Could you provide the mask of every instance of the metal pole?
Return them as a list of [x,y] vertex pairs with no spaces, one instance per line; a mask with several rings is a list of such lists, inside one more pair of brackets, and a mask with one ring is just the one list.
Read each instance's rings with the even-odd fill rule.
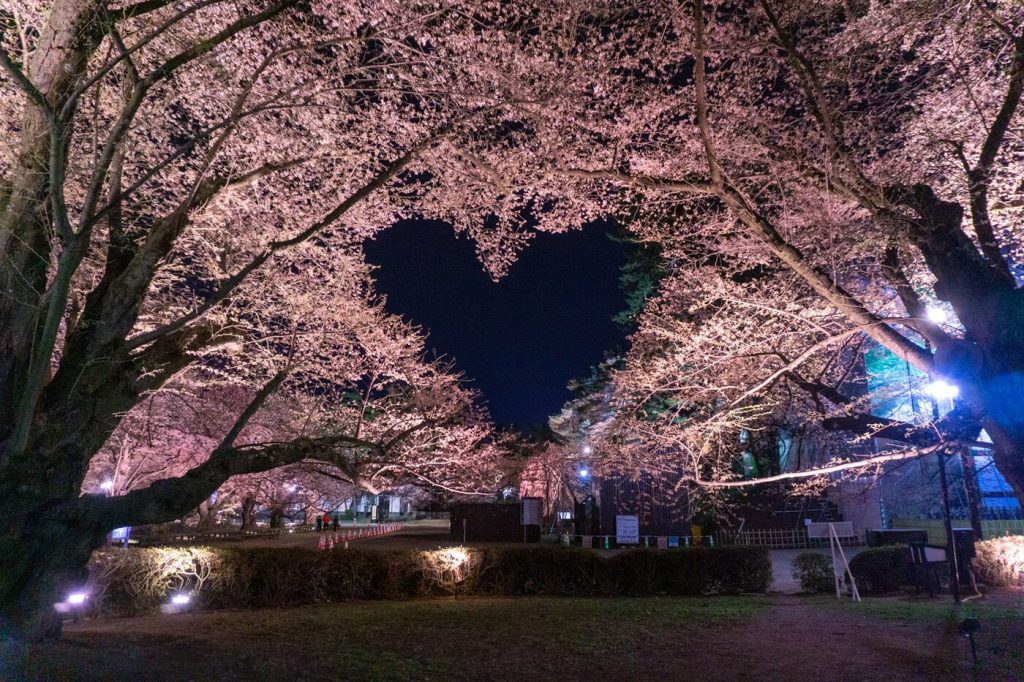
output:
[[960,603],[960,590],[958,568],[956,558],[956,551],[953,533],[950,507],[948,483],[943,452],[940,450],[936,452],[939,470],[944,509],[944,524],[947,537],[946,548],[950,574],[950,590],[956,603]]
[[[945,530],[947,538],[946,547],[947,560],[950,576],[950,589],[955,602],[960,603],[960,591],[958,567],[956,559],[956,553],[955,542],[953,534],[949,496],[949,492],[944,453],[941,448],[936,451],[936,455],[939,471],[944,511],[943,517]],[[933,423],[938,422],[940,416],[938,400],[933,397],[932,402]]]
[[969,447],[965,446],[960,449],[960,459],[967,499],[970,523],[975,535],[974,541],[984,540],[980,509],[980,495],[974,463],[974,458]]

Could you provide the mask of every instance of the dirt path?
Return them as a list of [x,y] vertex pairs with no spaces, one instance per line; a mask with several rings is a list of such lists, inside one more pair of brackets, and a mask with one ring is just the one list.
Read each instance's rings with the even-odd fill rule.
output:
[[[868,615],[849,602],[830,604],[795,596],[776,597],[771,609],[753,619],[736,639],[736,647],[748,647],[739,655],[747,671],[770,670],[773,679],[800,680],[903,680],[956,678],[960,667],[959,643],[955,634],[942,623],[903,621],[880,623],[876,616]],[[737,679],[755,679],[758,675],[737,670]]]

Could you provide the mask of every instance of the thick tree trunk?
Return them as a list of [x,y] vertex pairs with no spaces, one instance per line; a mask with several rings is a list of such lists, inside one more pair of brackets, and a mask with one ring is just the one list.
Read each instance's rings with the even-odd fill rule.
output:
[[[999,422],[989,419],[984,422],[986,430],[991,437],[995,445],[994,454],[994,462],[999,471],[1014,488],[1017,498],[1024,508],[1024,422],[1003,420]],[[1024,415],[1024,392],[1016,398],[1018,405],[1017,409]]]
[[62,617],[55,609],[53,604],[66,598],[69,592],[80,590],[87,591],[88,579],[87,564],[93,550],[102,545],[107,531],[85,516],[73,505],[52,505],[47,501],[25,498],[9,488],[0,492],[5,501],[0,513],[0,629],[5,635],[5,646],[17,647],[26,642],[59,637]]
[[960,386],[962,396],[980,420],[995,444],[995,463],[1000,471],[1014,487],[1024,505],[1024,292],[994,286],[968,299],[959,300],[956,309],[967,329],[964,340],[956,340],[939,347],[935,356],[936,373]]
[[[37,333],[43,291],[47,291],[47,279],[51,255],[52,216],[50,210],[49,164],[51,140],[49,127],[41,111],[26,94],[15,168],[0,219],[0,288],[7,294],[0,298],[0,405],[0,463],[4,460],[4,453],[17,410],[17,400],[27,388],[27,372]],[[25,75],[51,106],[59,106],[71,92],[81,76],[99,38],[96,19],[101,7],[95,0],[70,0],[55,5],[30,59],[24,66]]]
[[246,496],[243,500],[241,510],[242,519],[241,530],[244,531],[255,528],[255,524],[256,500],[251,496]]
[[209,500],[204,500],[197,509],[199,519],[197,523],[197,528],[202,531],[208,531],[213,527],[215,518],[215,507],[210,504]]
[[270,528],[279,528],[283,526],[284,510],[276,507],[271,509],[270,516]]

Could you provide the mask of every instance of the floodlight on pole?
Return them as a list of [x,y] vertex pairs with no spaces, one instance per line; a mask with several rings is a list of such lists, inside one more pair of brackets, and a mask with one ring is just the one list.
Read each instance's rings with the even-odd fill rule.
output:
[[926,394],[936,400],[952,400],[956,398],[960,395],[960,388],[956,385],[949,382],[943,379],[936,379],[925,386],[924,390]]
[[942,324],[948,321],[948,316],[946,311],[941,308],[933,306],[929,306],[926,310],[926,315],[928,320],[936,324]]

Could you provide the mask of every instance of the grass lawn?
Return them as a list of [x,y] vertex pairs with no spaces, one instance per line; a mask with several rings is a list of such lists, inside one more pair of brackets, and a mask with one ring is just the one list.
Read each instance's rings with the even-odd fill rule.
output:
[[[354,679],[364,680],[677,679],[822,680],[971,679],[968,644],[956,635],[956,616],[948,602],[939,600],[870,599],[859,605],[826,597],[748,596],[705,598],[576,599],[560,598],[481,598],[349,603],[285,609],[270,609],[100,620],[67,627],[62,642],[33,650],[29,660],[32,679],[73,680],[301,680]],[[1018,592],[1009,598],[989,600],[965,607],[983,620],[979,641],[982,664],[980,679],[1014,680],[1024,669],[1021,599]]]

